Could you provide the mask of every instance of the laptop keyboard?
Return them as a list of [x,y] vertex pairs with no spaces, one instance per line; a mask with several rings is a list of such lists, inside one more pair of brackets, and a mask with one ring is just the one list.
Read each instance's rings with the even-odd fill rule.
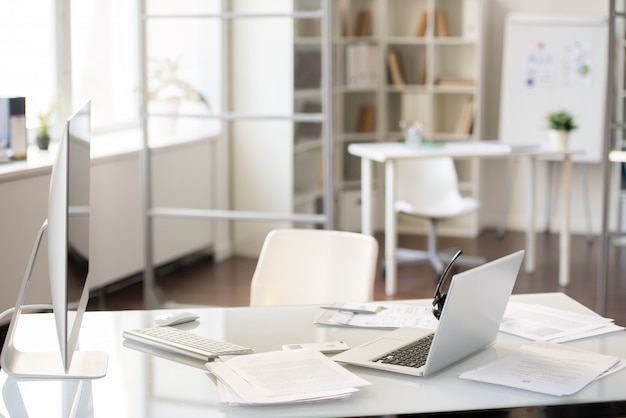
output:
[[422,367],[425,363],[433,340],[434,334],[429,334],[429,335],[412,344],[385,354],[382,356],[371,361],[382,363],[417,368]]

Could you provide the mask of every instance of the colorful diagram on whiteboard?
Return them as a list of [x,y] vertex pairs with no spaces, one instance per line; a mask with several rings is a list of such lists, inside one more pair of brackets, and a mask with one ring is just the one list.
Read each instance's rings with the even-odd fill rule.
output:
[[571,86],[592,87],[592,48],[589,42],[574,41],[563,46],[559,51],[560,55],[552,48],[547,47],[545,43],[540,41],[533,45],[528,47],[524,59],[524,83],[527,88],[552,88],[558,83],[565,86]]
[[540,41],[528,48],[524,60],[524,83],[528,88],[545,87],[550,87],[554,86],[556,74],[555,65],[555,55],[554,51],[546,46],[545,43]]
[[563,81],[565,85],[572,86],[581,86],[590,87],[592,80],[592,50],[590,42],[580,42],[576,41],[564,46],[563,51],[562,69],[564,74]]

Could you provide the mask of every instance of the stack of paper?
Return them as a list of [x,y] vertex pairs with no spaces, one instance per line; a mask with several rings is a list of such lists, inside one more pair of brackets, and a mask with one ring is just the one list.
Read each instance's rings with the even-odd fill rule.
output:
[[510,355],[473,370],[461,374],[459,378],[502,385],[537,392],[560,396],[573,394],[579,391],[591,382],[623,368],[625,362],[619,358],[552,343],[539,341],[531,345],[522,346]]
[[220,402],[237,405],[305,402],[343,398],[359,390],[355,388],[371,384],[347,370],[316,350],[304,348],[298,350],[269,352],[235,357],[227,361],[206,363],[206,367],[218,378],[218,394]]
[[611,319],[596,315],[581,314],[544,306],[514,302],[509,302],[500,329],[502,331],[530,339],[548,341],[558,343],[598,335],[625,329],[623,327],[615,325]]

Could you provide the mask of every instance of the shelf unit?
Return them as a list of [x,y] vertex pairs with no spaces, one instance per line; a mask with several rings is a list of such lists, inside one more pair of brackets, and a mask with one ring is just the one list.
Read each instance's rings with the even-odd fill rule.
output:
[[[266,233],[277,226],[319,226],[330,229],[334,223],[333,175],[331,138],[332,131],[330,89],[331,69],[329,9],[330,0],[311,2],[286,0],[269,4],[253,0],[221,1],[218,12],[201,3],[183,4],[158,3],[155,7],[148,7],[149,0],[139,0],[141,110],[143,129],[142,168],[145,244],[144,299],[148,306],[160,306],[165,301],[155,282],[153,236],[156,219],[173,218],[213,221],[245,221],[249,236],[242,236],[236,225],[232,228],[235,241],[239,239],[258,252]],[[222,38],[218,56],[222,60],[220,85],[221,93],[209,112],[156,112],[148,106],[151,87],[148,72],[149,52],[154,51],[154,45],[149,45],[148,24],[156,21],[181,21],[190,26],[208,22],[220,22],[219,29],[212,34]],[[157,207],[152,194],[151,143],[158,134],[153,121],[168,120],[189,121],[197,129],[207,123],[214,128],[217,139],[207,164],[214,164],[218,173],[210,185],[193,185],[201,191],[218,193],[217,208]],[[246,48],[268,36],[268,32],[258,32],[258,22],[275,23],[283,29],[285,21],[306,22],[320,28],[316,45],[310,39],[303,44],[317,50],[320,82],[317,87],[293,93],[294,85],[271,84],[291,79],[283,73],[294,69],[272,68],[272,63],[284,61],[270,59],[276,52],[274,44],[262,44],[252,49]],[[199,37],[186,40],[198,49],[188,61],[200,65],[208,51],[202,49],[206,43]],[[320,134],[312,141],[294,137],[294,132],[304,124],[313,124]],[[298,104],[313,96],[320,106],[307,110]],[[309,182],[311,159],[318,161],[315,165],[315,182]],[[281,102],[273,106],[284,95],[290,97],[288,109]],[[286,30],[282,37],[294,41],[293,30]],[[232,55],[233,50],[246,52]],[[187,45],[179,44],[181,51]],[[190,10],[194,5],[200,10]],[[256,66],[251,60],[257,58]]]
[[[333,91],[335,102],[335,143],[339,193],[348,192],[357,188],[360,177],[360,161],[346,152],[349,143],[403,140],[398,123],[401,119],[409,122],[420,121],[424,127],[424,139],[430,141],[473,141],[481,138],[480,109],[481,105],[483,3],[479,0],[343,0],[334,3],[334,33],[335,77]],[[462,194],[478,198],[479,173],[477,161],[456,161]],[[441,224],[441,234],[474,236],[478,233],[478,220],[475,214]],[[420,232],[427,230],[425,223],[404,218],[400,220],[400,230]]]

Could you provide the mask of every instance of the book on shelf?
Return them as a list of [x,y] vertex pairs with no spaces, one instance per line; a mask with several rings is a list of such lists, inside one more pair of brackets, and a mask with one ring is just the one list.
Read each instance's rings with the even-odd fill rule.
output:
[[472,131],[474,115],[474,102],[471,100],[467,100],[463,106],[457,126],[455,133],[459,135],[469,135]]
[[400,57],[398,53],[393,50],[389,50],[387,56],[388,65],[390,74],[391,81],[394,86],[403,86],[406,84],[402,68]]
[[367,36],[371,36],[372,15],[370,10],[363,10],[358,13],[354,36],[358,36],[360,37]]
[[448,35],[448,31],[446,17],[445,12],[442,10],[436,10],[435,12],[436,24],[436,36],[441,37],[447,37]]
[[474,79],[469,78],[455,77],[439,77],[436,82],[437,85],[442,86],[466,87],[470,87],[475,85]]
[[346,85],[349,87],[375,87],[379,81],[380,77],[377,63],[378,51],[377,45],[364,43],[349,44],[346,48]]
[[358,123],[357,132],[362,133],[370,133],[375,131],[376,113],[376,107],[373,105],[365,105],[360,108],[359,115],[359,119]]
[[427,12],[423,11],[422,13],[417,27],[416,34],[417,37],[423,37],[425,34],[427,26],[428,16]]
[[424,85],[426,84],[427,74],[427,63],[425,58],[418,77],[418,84],[420,85]]

